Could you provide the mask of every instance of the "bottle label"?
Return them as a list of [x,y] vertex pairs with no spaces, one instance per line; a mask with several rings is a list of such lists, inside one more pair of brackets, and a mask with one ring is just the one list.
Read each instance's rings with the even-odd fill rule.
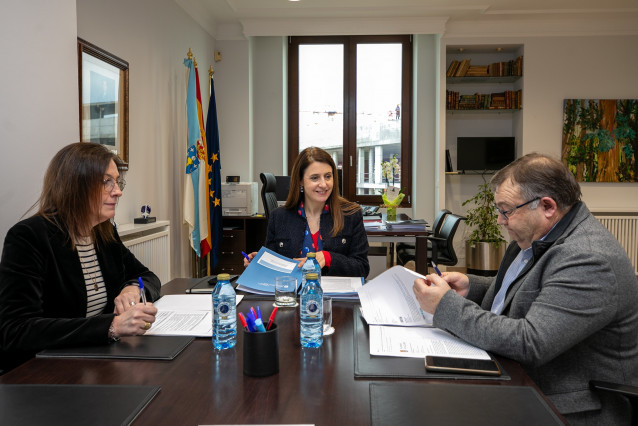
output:
[[227,316],[231,309],[231,307],[229,303],[227,302],[222,302],[218,305],[217,310],[217,312],[220,316],[225,317]]
[[306,312],[310,315],[313,316],[317,316],[319,313],[320,306],[316,300],[309,300],[305,305]]

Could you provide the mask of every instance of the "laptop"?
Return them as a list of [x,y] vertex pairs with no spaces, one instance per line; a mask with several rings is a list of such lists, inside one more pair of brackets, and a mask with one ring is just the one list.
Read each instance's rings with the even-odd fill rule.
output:
[[[217,282],[217,275],[211,275],[201,279],[195,284],[191,288],[186,289],[186,293],[197,294],[201,294],[212,293],[213,289],[214,289]],[[230,275],[230,282],[233,283],[240,275]]]

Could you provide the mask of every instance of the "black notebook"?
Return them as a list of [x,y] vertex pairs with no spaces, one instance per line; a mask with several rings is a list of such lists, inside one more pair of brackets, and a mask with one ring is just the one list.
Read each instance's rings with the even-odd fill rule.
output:
[[532,425],[563,425],[559,418],[536,390],[532,387],[470,384],[396,383],[370,383],[371,426],[400,425],[404,426],[415,425],[471,425],[476,426],[515,425],[519,426]]
[[[217,282],[217,276],[208,276],[203,278],[197,282],[190,288],[186,289],[186,293],[202,294],[212,293],[214,289]],[[230,275],[230,282],[233,283],[240,275]],[[237,287],[234,284],[233,287]]]
[[195,339],[191,336],[131,336],[122,338],[117,342],[105,345],[70,348],[65,348],[47,349],[37,353],[35,357],[96,358],[150,359],[161,360],[172,360]]
[[159,386],[82,385],[81,385],[0,385],[0,425],[22,426],[55,425],[73,426],[130,425],[139,414],[160,390]]
[[363,318],[358,305],[353,308],[354,326],[354,376],[361,378],[381,378],[385,377],[402,378],[431,378],[460,379],[467,380],[471,379],[488,380],[512,380],[508,374],[498,362],[501,372],[501,376],[493,376],[425,371],[425,358],[417,358],[378,356],[370,355],[369,327]]

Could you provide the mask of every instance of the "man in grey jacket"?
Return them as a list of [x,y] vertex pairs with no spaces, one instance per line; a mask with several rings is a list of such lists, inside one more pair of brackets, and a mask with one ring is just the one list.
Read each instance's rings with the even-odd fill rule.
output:
[[571,424],[630,424],[631,406],[624,397],[590,390],[588,384],[591,379],[638,385],[638,281],[626,253],[613,236],[594,218],[580,198],[580,187],[568,169],[560,162],[540,154],[530,154],[518,159],[493,176],[491,183],[495,191],[495,203],[499,211],[498,222],[506,228],[512,241],[508,247],[495,279],[451,272],[415,280],[414,291],[423,310],[434,314],[434,326],[448,331],[470,343],[493,353],[516,360]]

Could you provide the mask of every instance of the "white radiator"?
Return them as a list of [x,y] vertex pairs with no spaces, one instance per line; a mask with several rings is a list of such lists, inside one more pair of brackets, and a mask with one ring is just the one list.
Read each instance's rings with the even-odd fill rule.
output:
[[123,244],[133,253],[138,260],[158,276],[162,285],[171,280],[170,262],[170,229],[167,225],[160,228],[139,230],[137,229],[127,229],[125,224],[123,233],[118,226],[118,232],[120,232]]
[[627,253],[634,267],[635,272],[638,276],[638,215],[600,215],[596,214],[595,216],[616,238]]

